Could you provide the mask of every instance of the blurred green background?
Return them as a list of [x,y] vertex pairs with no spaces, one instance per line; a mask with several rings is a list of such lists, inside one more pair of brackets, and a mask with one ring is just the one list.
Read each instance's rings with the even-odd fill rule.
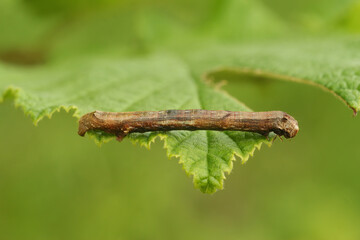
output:
[[152,145],[151,151],[131,144],[128,139],[120,143],[113,141],[98,148],[91,140],[77,136],[77,120],[64,112],[55,114],[51,120],[45,118],[36,128],[20,109],[15,109],[11,100],[0,105],[1,154],[0,171],[0,239],[325,239],[360,239],[360,178],[358,173],[360,156],[359,145],[360,119],[352,117],[352,112],[332,95],[314,87],[286,82],[265,80],[258,85],[252,81],[231,81],[225,89],[235,96],[249,103],[254,110],[280,109],[289,112],[299,120],[301,130],[295,139],[275,142],[271,148],[264,146],[244,165],[236,161],[232,172],[225,183],[225,189],[212,195],[203,194],[193,187],[191,180],[184,172],[176,159],[168,160],[160,140]]
[[[224,89],[256,111],[279,110],[288,112],[300,122],[300,132],[295,139],[275,142],[271,148],[264,146],[243,166],[237,159],[232,173],[225,182],[225,189],[213,195],[205,195],[193,187],[191,178],[187,176],[175,159],[168,160],[160,140],[152,145],[151,151],[132,145],[128,139],[120,143],[113,141],[98,148],[91,140],[77,136],[77,121],[68,112],[55,113],[51,120],[43,119],[36,128],[29,118],[25,117],[21,109],[14,108],[12,99],[7,99],[0,107],[0,192],[0,239],[8,240],[17,239],[55,240],[60,239],[243,239],[263,240],[280,239],[327,239],[355,240],[360,239],[360,178],[358,171],[360,164],[359,138],[360,122],[344,104],[329,93],[314,87],[295,83],[242,77],[230,80]],[[40,20],[13,14],[18,9],[10,0],[0,0],[0,5],[14,7],[0,8],[0,29],[14,34],[0,34],[0,50],[9,49],[37,41],[41,33],[60,18],[71,18],[83,11],[84,7],[90,12],[100,6],[111,6],[115,2],[125,8],[132,2],[109,0],[105,1],[95,0],[89,4],[81,0],[73,1],[54,1],[28,0],[20,1],[25,10],[41,16]],[[281,19],[291,22],[298,28],[313,32],[337,28],[337,31],[358,32],[359,23],[354,6],[359,6],[355,1],[304,1],[264,0],[263,3]],[[199,27],[218,12],[220,1],[179,2],[139,0],[135,4],[141,5],[157,4],[165,7],[183,26]],[[59,31],[64,40],[54,47],[52,55],[71,55],[73,51],[84,52],[97,47],[107,36],[94,34],[75,25],[74,36]],[[110,46],[119,39],[133,43],[131,34],[125,36],[114,33],[116,37],[106,42]],[[84,43],[82,35],[90,34],[89,41]],[[142,35],[147,40],[151,39],[151,35]],[[97,23],[99,18],[93,18],[91,23]],[[103,29],[100,22],[97,29]]]

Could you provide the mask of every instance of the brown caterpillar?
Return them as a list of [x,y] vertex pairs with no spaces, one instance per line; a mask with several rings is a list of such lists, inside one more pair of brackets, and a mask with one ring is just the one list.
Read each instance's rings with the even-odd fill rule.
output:
[[287,113],[279,111],[259,112],[238,112],[218,110],[210,110],[193,109],[189,110],[175,110],[153,111],[121,112],[108,112],[96,111],[83,115],[79,122],[79,127],[78,134],[83,137],[88,130],[99,130],[116,135],[119,142],[130,133],[135,132],[161,131],[182,130],[212,130],[223,131],[227,130],[255,132],[267,136],[271,131],[286,138],[291,138],[295,137],[299,129],[297,121]]

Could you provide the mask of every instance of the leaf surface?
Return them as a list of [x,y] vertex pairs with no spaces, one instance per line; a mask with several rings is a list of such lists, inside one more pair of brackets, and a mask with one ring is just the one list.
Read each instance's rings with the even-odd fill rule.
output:
[[360,72],[359,68],[360,64],[360,39],[356,37],[340,38],[336,36],[331,39],[306,39],[296,40],[292,39],[273,42],[244,44],[240,45],[228,44],[224,46],[208,47],[192,54],[190,58],[191,64],[199,73],[203,73],[211,69],[215,72],[218,71],[225,71],[236,73],[240,75],[248,75],[299,82],[314,85],[331,92],[342,100],[355,112],[360,111]]
[[[1,68],[0,73],[8,79],[12,79],[13,86],[0,85],[0,89],[6,96],[15,98],[15,103],[23,108],[26,113],[36,122],[45,116],[50,116],[61,108],[66,110],[75,109],[74,115],[78,117],[93,110],[114,111],[133,111],[175,109],[220,109],[236,111],[251,111],[248,108],[233,98],[210,87],[194,76],[187,65],[173,57],[165,56],[151,56],[146,58],[118,61],[104,59],[78,63],[73,65],[65,64],[33,70],[13,71],[5,67]],[[204,131],[172,131],[170,132],[156,132],[140,134],[131,134],[130,139],[148,147],[157,136],[164,139],[168,157],[179,157],[184,168],[187,173],[194,176],[194,185],[204,192],[211,193],[223,187],[224,173],[231,171],[235,155],[241,157],[244,163],[256,148],[259,148],[262,142],[271,143],[264,137],[256,133]],[[92,133],[100,142],[105,137],[99,133]],[[171,68],[171,76],[166,70]]]
[[[290,26],[259,1],[227,0],[218,4],[220,10],[207,10],[215,16],[211,19],[206,19],[209,14],[203,13],[201,18],[185,24],[179,20],[185,11],[172,10],[176,18],[170,18],[154,7],[149,7],[145,4],[134,12],[116,7],[82,16],[69,26],[50,37],[49,49],[45,51],[47,60],[45,64],[30,67],[14,66],[5,61],[0,64],[0,101],[6,98],[13,98],[16,104],[24,109],[35,123],[61,109],[72,110],[75,117],[79,118],[83,114],[96,110],[117,112],[176,109],[196,109],[250,111],[246,106],[208,82],[217,73],[231,72],[240,75],[249,75],[302,82],[317,85],[334,93],[356,112],[360,109],[360,50],[359,37],[353,36],[339,38],[333,35],[327,37],[295,38],[287,33]],[[173,131],[169,132],[134,133],[128,136],[131,140],[147,147],[158,137],[163,139],[168,157],[178,157],[186,173],[193,176],[195,186],[203,192],[212,193],[222,188],[226,173],[230,173],[235,156],[239,156],[244,163],[263,142],[270,145],[272,138],[268,139],[256,133],[205,131]],[[8,15],[25,27],[27,21],[37,31],[30,33],[32,43],[55,22],[31,16],[24,10],[24,17]],[[0,50],[17,46],[27,38],[19,39],[15,46],[11,46],[11,39],[18,39],[21,33],[6,28],[7,37],[0,41]],[[89,134],[99,143],[114,138],[102,132],[93,132]],[[187,4],[179,1],[174,9],[179,9]],[[190,11],[196,17],[197,9]],[[214,0],[211,6],[217,6]]]

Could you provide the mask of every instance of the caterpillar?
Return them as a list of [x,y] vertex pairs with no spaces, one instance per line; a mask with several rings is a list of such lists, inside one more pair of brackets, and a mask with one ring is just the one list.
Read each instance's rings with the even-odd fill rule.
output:
[[220,110],[213,110],[191,109],[189,110],[175,110],[153,111],[119,112],[110,112],[96,111],[88,113],[81,117],[79,121],[79,125],[78,134],[83,137],[88,130],[100,130],[117,136],[117,140],[121,141],[126,136],[130,133],[137,132],[162,131],[183,130],[196,131],[194,130],[241,131],[254,132],[267,136],[271,131],[280,136],[287,138],[294,138],[299,130],[298,122],[293,117],[286,113],[281,111],[255,112],[228,111]]

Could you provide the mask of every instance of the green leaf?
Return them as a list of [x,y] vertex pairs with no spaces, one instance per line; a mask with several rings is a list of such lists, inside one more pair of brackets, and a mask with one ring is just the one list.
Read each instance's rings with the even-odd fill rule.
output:
[[[357,37],[339,38],[331,35],[324,38],[304,38],[292,39],[286,36],[290,27],[259,1],[227,0],[218,4],[220,11],[207,10],[215,15],[211,20],[205,12],[200,19],[182,23],[183,14],[189,11],[177,10],[193,1],[177,2],[171,11],[178,17],[168,17],[160,6],[137,5],[133,7],[116,7],[86,14],[64,25],[60,23],[61,29],[49,37],[48,49],[40,49],[46,57],[46,64],[25,68],[4,63],[0,63],[0,102],[5,98],[12,98],[36,123],[46,116],[51,117],[53,113],[62,109],[73,111],[73,115],[78,118],[83,114],[96,110],[119,112],[123,111],[179,109],[192,109],[196,108],[217,110],[250,111],[246,106],[219,89],[212,83],[205,83],[212,79],[226,78],[227,74],[250,75],[310,83],[331,91],[342,99],[355,111],[360,109],[359,41]],[[273,138],[268,139],[256,133],[205,131],[173,131],[169,132],[133,133],[128,138],[147,147],[158,137],[164,139],[168,157],[178,157],[186,173],[193,176],[195,186],[203,192],[212,193],[222,188],[226,173],[230,173],[235,156],[239,156],[244,163],[262,143],[270,144]],[[39,32],[44,32],[53,23],[49,19],[41,20],[21,10],[19,16],[8,15],[9,19],[20,19],[18,24],[25,27],[27,22],[38,32],[25,33],[34,41],[39,38]],[[0,42],[0,49],[9,49],[12,38],[19,39],[21,32],[6,30],[8,40]],[[104,142],[114,138],[99,131],[89,133],[97,142]],[[189,12],[196,16],[201,4]],[[70,0],[64,11],[72,11]],[[16,44],[27,43],[25,36]],[[42,44],[34,45],[36,51]],[[12,6],[8,0],[4,6]],[[41,6],[41,1],[34,1]]]
[[[12,86],[0,85],[0,91],[5,92],[5,96],[15,98],[16,105],[21,106],[28,115],[36,122],[45,116],[49,117],[55,112],[62,108],[66,110],[75,109],[74,115],[78,117],[93,110],[114,111],[158,110],[169,109],[220,109],[238,111],[251,111],[235,99],[208,86],[199,80],[198,76],[194,76],[187,65],[173,57],[165,56],[151,56],[146,58],[120,61],[103,59],[74,63],[21,71],[4,67],[0,68],[0,75],[14,84]],[[151,142],[158,136],[164,140],[168,156],[179,157],[184,168],[187,173],[194,176],[194,185],[204,192],[213,193],[218,189],[222,189],[225,172],[230,173],[235,155],[241,157],[244,163],[263,142],[270,144],[270,140],[258,134],[252,133],[234,132],[198,131],[172,131],[172,132],[133,134],[129,137],[134,141],[149,147]],[[92,133],[99,141],[104,140],[102,134]],[[167,70],[171,68],[171,75]]]
[[271,41],[264,42],[238,45],[230,44],[215,47],[209,46],[192,54],[188,59],[193,67],[199,73],[203,73],[212,69],[214,72],[232,72],[241,75],[247,75],[292,81],[314,85],[329,91],[341,99],[355,112],[360,111],[360,72],[359,68],[360,62],[360,39],[357,37],[333,37],[326,39],[294,39]]

